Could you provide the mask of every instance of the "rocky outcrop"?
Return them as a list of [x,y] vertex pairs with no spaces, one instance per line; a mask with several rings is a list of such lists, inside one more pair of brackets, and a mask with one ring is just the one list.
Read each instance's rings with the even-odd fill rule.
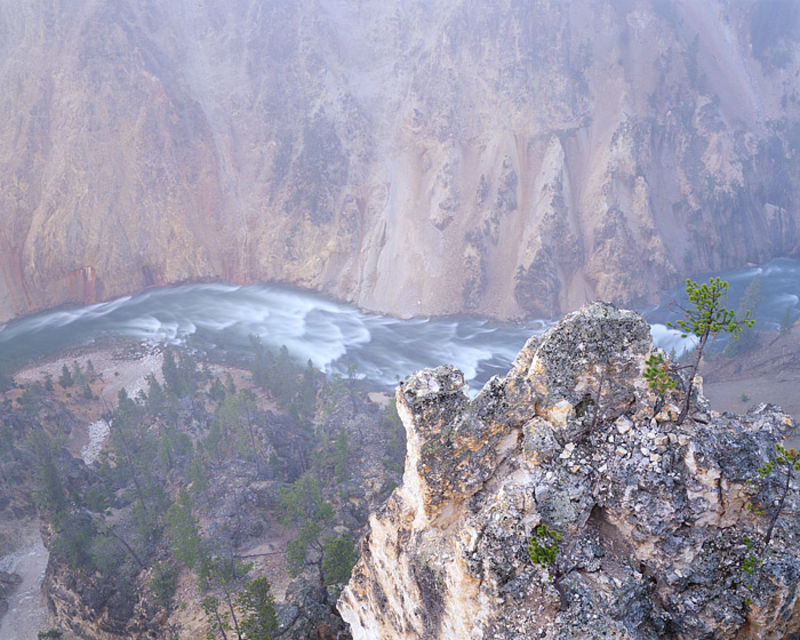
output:
[[798,10],[792,2],[659,2],[460,0],[369,2],[314,0],[290,3],[124,0],[83,0],[59,5],[0,1],[0,45],[5,63],[0,71],[0,150],[0,321],[64,302],[94,302],[149,286],[200,279],[275,280],[316,288],[364,307],[405,316],[470,311],[497,317],[550,316],[596,298],[618,301],[651,299],[692,271],[720,270],[795,252],[798,242],[798,98],[792,80],[800,67]]
[[[680,392],[673,392],[654,417],[655,396],[640,374],[652,346],[647,323],[636,314],[598,302],[569,315],[545,334],[528,342],[505,377],[492,379],[472,401],[465,394],[462,374],[451,366],[417,372],[397,388],[398,407],[407,431],[408,448],[403,483],[371,520],[359,561],[338,606],[355,639],[623,638],[636,639],[673,638],[789,638],[800,632],[800,561],[797,487],[792,485],[767,554],[752,574],[745,570],[749,538],[758,554],[777,501],[778,486],[760,480],[757,470],[775,451],[774,444],[794,428],[791,419],[772,406],[761,406],[742,416],[716,413],[700,394],[687,422],[676,425]],[[551,531],[561,536],[552,560],[533,563],[528,545],[552,546]]]

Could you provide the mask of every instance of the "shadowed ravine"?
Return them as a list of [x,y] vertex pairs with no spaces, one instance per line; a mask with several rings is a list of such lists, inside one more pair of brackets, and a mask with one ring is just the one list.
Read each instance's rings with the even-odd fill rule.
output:
[[23,579],[9,599],[9,608],[6,614],[0,618],[0,638],[11,640],[36,640],[38,632],[46,630],[47,609],[42,597],[41,586],[48,560],[48,552],[41,540],[38,522],[33,522],[22,533],[23,539],[22,546],[14,552],[0,558],[0,570],[15,573]]

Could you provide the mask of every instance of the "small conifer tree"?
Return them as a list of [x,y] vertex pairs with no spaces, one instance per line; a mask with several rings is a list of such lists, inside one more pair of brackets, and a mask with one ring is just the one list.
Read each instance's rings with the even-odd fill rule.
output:
[[645,363],[645,369],[642,376],[648,381],[648,387],[654,391],[657,395],[656,404],[654,408],[654,415],[658,412],[663,404],[666,393],[674,389],[677,385],[676,381],[670,376],[670,365],[669,361],[665,359],[663,352],[660,350],[651,354]]
[[[746,289],[738,306],[736,313],[737,317],[747,317],[748,311],[750,318],[754,320],[759,306],[762,299],[762,287],[760,274],[757,274],[752,280]],[[736,355],[750,350],[756,347],[757,343],[757,332],[748,326],[743,328],[738,340],[731,340],[727,343],[723,352],[725,356],[732,357]]]
[[62,368],[62,372],[59,378],[59,383],[62,388],[65,388],[73,386],[74,382],[72,375],[68,366],[65,363]]
[[791,330],[793,325],[792,311],[792,307],[790,306],[786,308],[786,309],[780,323],[780,333],[784,335],[788,334]]
[[742,320],[736,320],[734,311],[726,308],[723,303],[730,284],[719,277],[711,277],[707,283],[698,284],[690,279],[686,279],[686,291],[690,306],[685,308],[681,307],[684,312],[683,317],[674,323],[668,321],[667,326],[681,330],[683,338],[693,334],[698,340],[695,355],[689,373],[685,399],[677,421],[679,425],[683,423],[688,415],[693,388],[693,383],[708,339],[723,331],[730,334],[733,340],[737,340],[744,327],[752,327],[754,323],[748,310]]

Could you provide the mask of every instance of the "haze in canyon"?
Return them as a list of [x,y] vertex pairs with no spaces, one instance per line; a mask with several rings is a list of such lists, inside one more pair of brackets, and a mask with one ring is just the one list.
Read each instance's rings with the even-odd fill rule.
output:
[[[0,540],[0,637],[126,638],[223,636],[253,637],[309,638],[574,637],[605,632],[631,638],[786,637],[799,631],[798,493],[791,466],[779,497],[777,480],[760,474],[779,442],[796,442],[800,372],[799,304],[800,6],[795,0],[167,0],[0,0]],[[680,297],[683,279],[711,273],[732,281],[728,303],[738,309],[750,298],[758,326],[737,358],[708,354],[688,421],[677,417],[685,385],[678,362],[663,366],[677,388],[656,393],[640,374],[652,355],[677,360],[685,344],[665,324],[675,315],[658,302]],[[561,548],[543,565],[531,548],[551,527]]]
[[362,308],[402,316],[467,312],[503,319],[554,316],[592,299],[641,305],[690,274],[738,267],[797,252],[800,127],[798,96],[800,12],[795,1],[582,0],[578,2],[302,0],[296,2],[101,0],[22,3],[0,2],[0,114],[0,321],[64,303],[92,303],[151,286],[197,280],[280,281],[318,290]]

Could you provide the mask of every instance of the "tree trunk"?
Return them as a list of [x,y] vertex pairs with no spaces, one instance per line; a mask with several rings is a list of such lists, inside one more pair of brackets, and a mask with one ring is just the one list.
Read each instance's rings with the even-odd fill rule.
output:
[[239,640],[242,640],[242,638],[238,622],[232,603],[231,594],[229,589],[226,585],[225,592],[225,596],[226,600],[234,626],[235,631]]
[[764,549],[766,551],[771,539],[774,527],[781,512],[790,487],[790,483],[793,473],[793,462],[790,461],[787,465],[787,472],[785,485],[778,505],[773,516],[772,517],[767,532],[765,536]]
[[697,347],[694,362],[689,373],[686,393],[682,409],[677,420],[677,425],[682,425],[688,415],[692,395],[694,378],[697,372],[702,355],[703,350],[709,336],[709,329],[706,329],[701,337]]

